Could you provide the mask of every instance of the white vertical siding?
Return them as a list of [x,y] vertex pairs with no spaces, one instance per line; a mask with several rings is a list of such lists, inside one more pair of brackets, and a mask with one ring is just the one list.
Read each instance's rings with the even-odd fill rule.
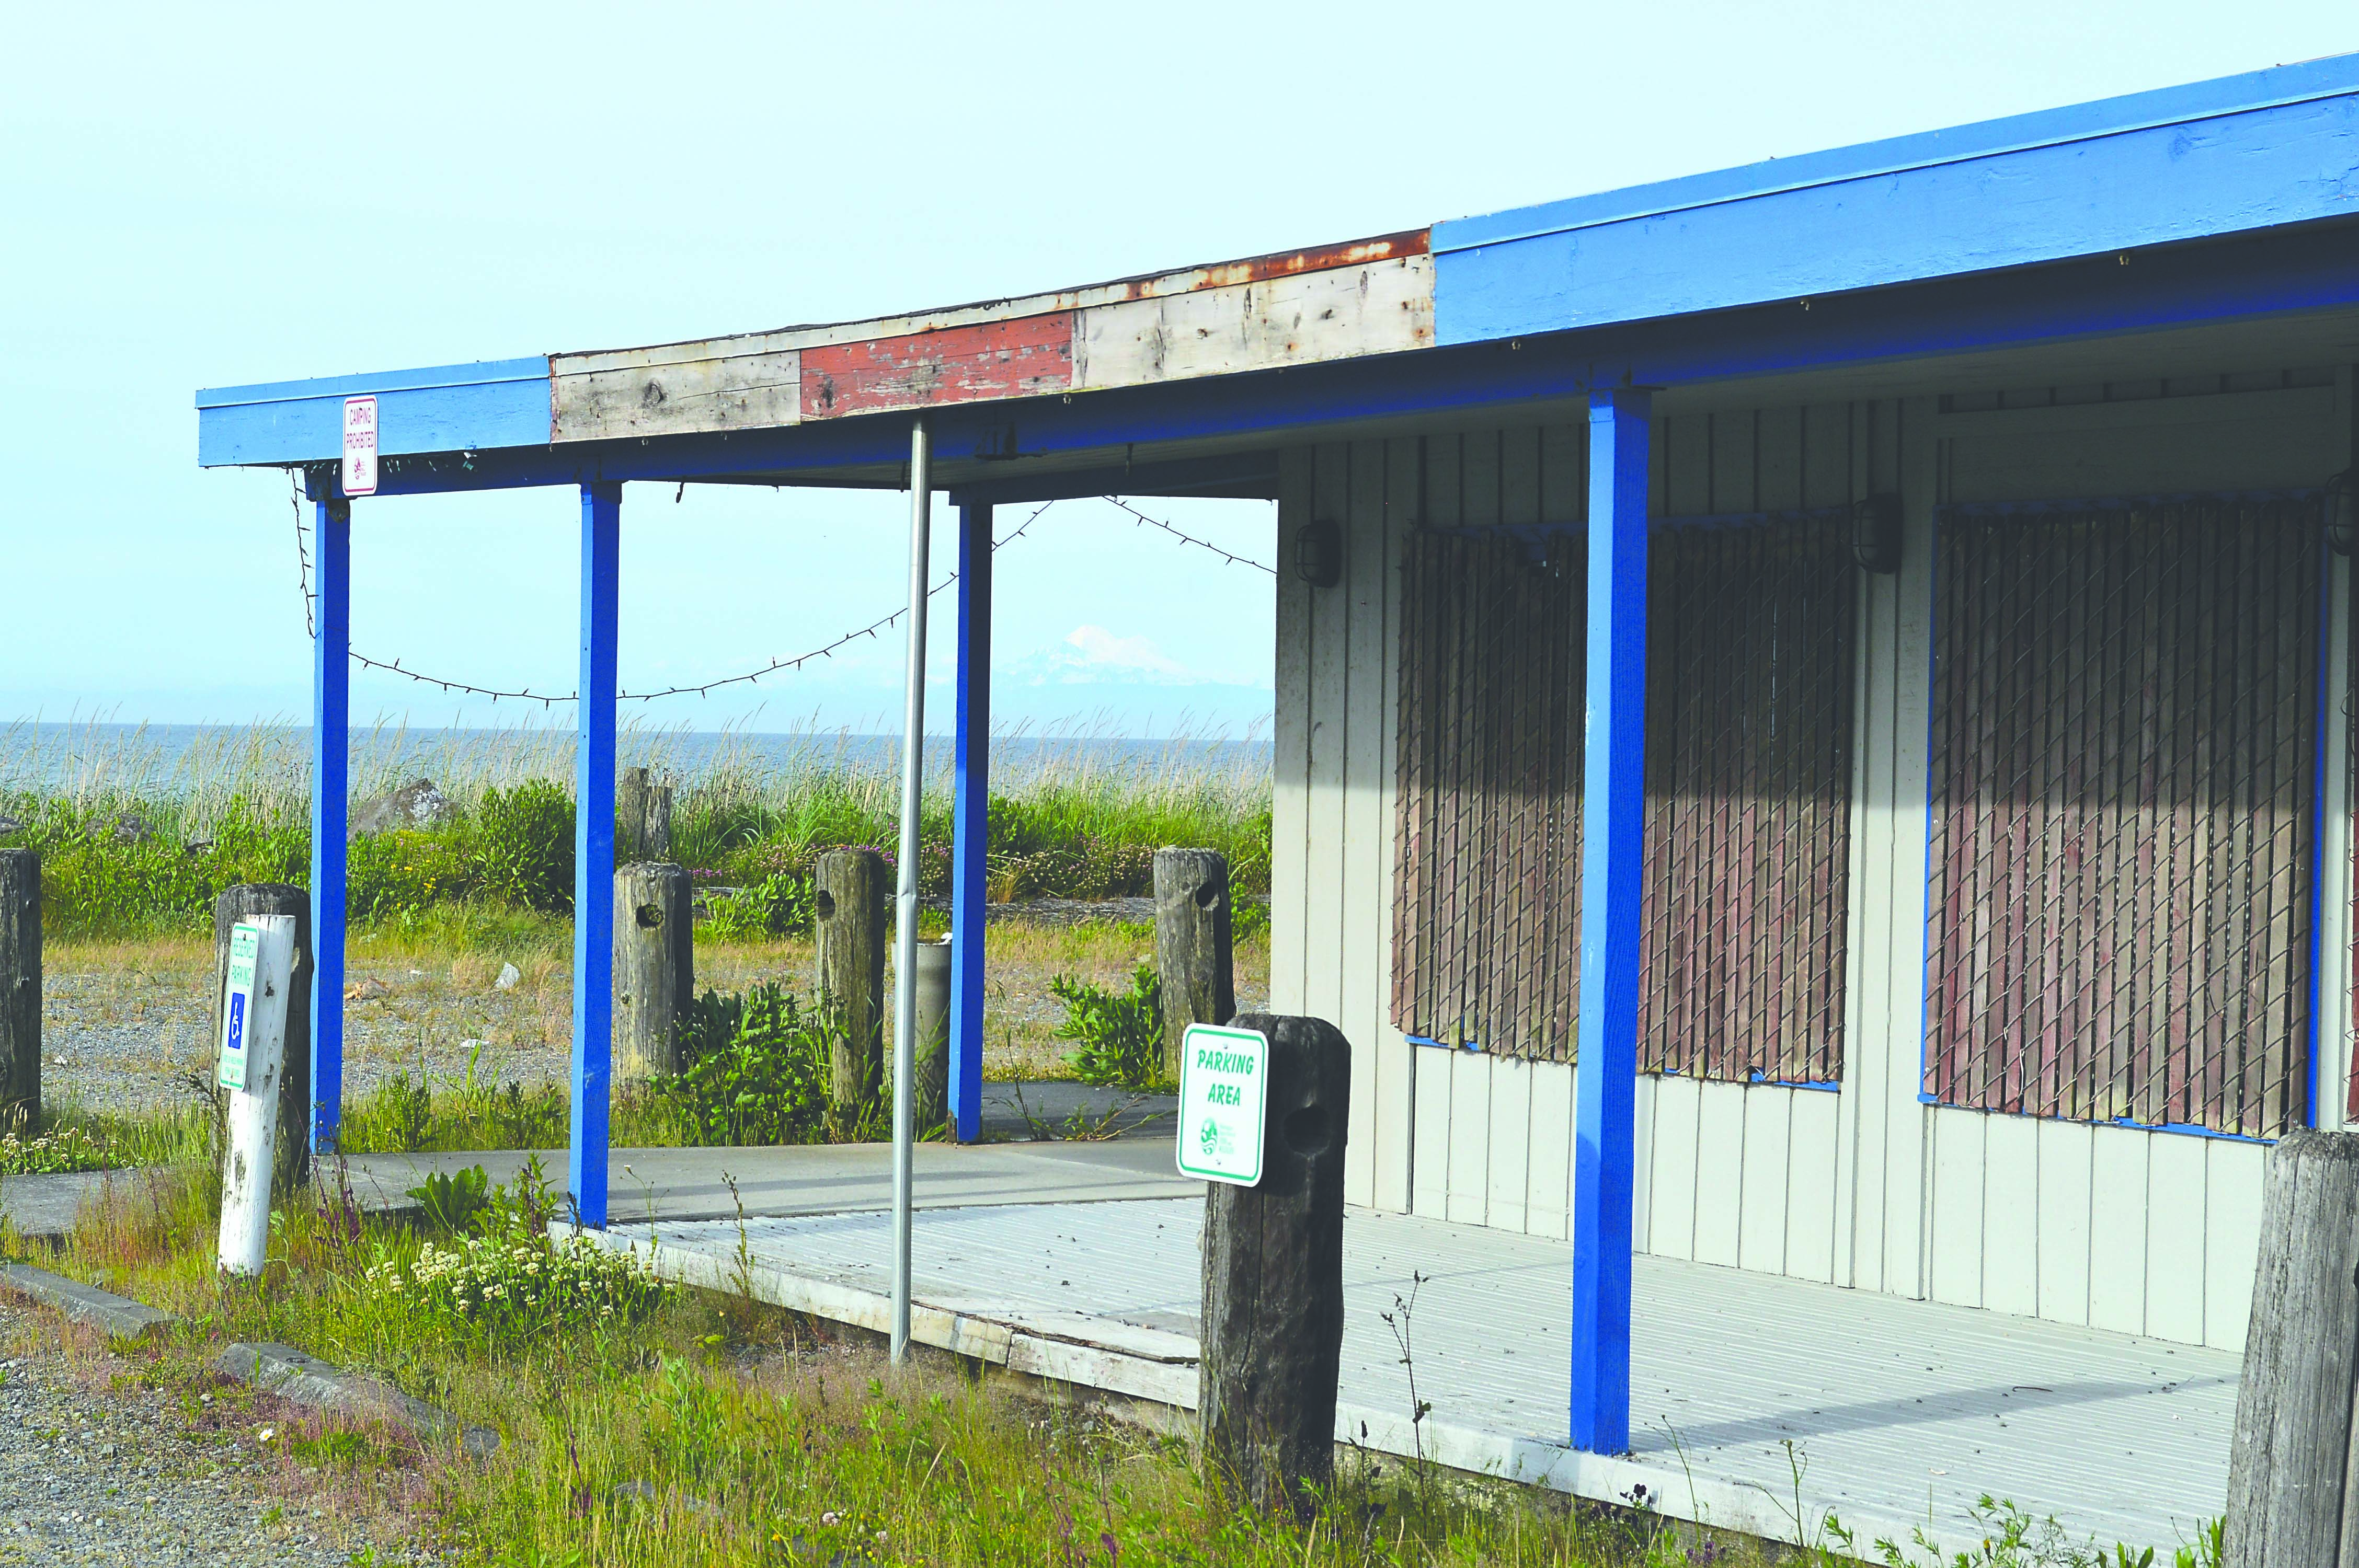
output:
[[[2052,494],[2062,474],[2085,477],[2084,492],[2138,492],[2140,464],[2241,483],[2310,482],[2351,462],[2352,382],[2343,373],[2331,416],[2257,438],[2249,411],[2208,427],[2175,399],[2166,439],[2133,430],[2136,416],[2058,410],[2071,440],[2042,439],[2038,410],[1977,426],[1924,398],[1679,416],[1656,422],[1655,510],[1680,515],[1828,506],[1893,490],[1903,497],[1903,569],[1862,579],[1843,1093],[1649,1076],[1640,1081],[1635,1237],[1649,1251],[2190,1342],[2240,1346],[2252,1273],[2264,1150],[2244,1142],[1929,1108],[1920,1099],[1934,506],[1940,501]],[[1346,1184],[1353,1202],[1551,1236],[1566,1234],[1573,1122],[1573,1069],[1410,1045],[1390,1024],[1399,565],[1414,525],[1577,521],[1585,431],[1568,421],[1296,450],[1281,465],[1280,556],[1301,524],[1325,517],[1346,526],[1345,580],[1321,591],[1281,571],[1277,597],[1273,1005],[1336,1020],[1356,1050]],[[2334,562],[2328,636],[2328,824],[2322,838],[2322,1119],[2340,1119],[2351,1024],[2346,676],[2348,563]]]

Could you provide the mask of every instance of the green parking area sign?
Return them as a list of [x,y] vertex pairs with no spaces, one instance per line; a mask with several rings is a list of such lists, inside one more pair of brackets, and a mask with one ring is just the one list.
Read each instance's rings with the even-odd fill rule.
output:
[[1180,1087],[1180,1116],[1176,1155],[1178,1170],[1186,1176],[1243,1186],[1255,1186],[1261,1178],[1266,1097],[1267,1041],[1256,1031],[1201,1024],[1191,1024],[1184,1031]]

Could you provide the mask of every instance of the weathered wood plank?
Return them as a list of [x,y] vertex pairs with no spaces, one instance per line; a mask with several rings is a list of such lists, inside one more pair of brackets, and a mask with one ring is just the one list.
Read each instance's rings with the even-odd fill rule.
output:
[[715,355],[673,360],[657,359],[657,351],[640,351],[636,356],[605,356],[626,362],[597,368],[570,368],[579,361],[560,360],[552,377],[552,438],[559,442],[793,426],[802,418],[802,358],[799,350],[786,350],[730,356]]
[[1311,271],[1094,307],[1082,312],[1076,330],[1074,387],[1101,389],[1289,366],[1429,347],[1433,341],[1433,287],[1430,257],[1416,255],[1323,271]]
[[802,354],[801,408],[805,419],[1030,395],[1071,388],[1074,374],[1074,321],[1071,313],[1061,313],[809,350]]

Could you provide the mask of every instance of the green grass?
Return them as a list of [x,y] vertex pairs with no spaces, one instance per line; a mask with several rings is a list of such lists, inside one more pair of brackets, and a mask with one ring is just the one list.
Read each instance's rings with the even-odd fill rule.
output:
[[[1836,1568],[1847,1538],[1832,1523],[1810,1550],[1780,1550],[1387,1456],[1347,1453],[1305,1521],[1241,1509],[1188,1441],[1143,1430],[1055,1390],[929,1351],[895,1369],[865,1336],[766,1307],[739,1292],[649,1287],[611,1265],[586,1270],[547,1243],[548,1186],[518,1182],[473,1221],[474,1240],[385,1224],[353,1210],[328,1167],[324,1199],[292,1201],[274,1215],[267,1267],[259,1280],[225,1280],[213,1266],[220,1182],[202,1166],[148,1173],[86,1206],[52,1268],[176,1313],[183,1325],[158,1344],[80,1344],[89,1371],[175,1396],[192,1439],[233,1464],[258,1511],[308,1499],[375,1538],[353,1561],[386,1562],[397,1542],[430,1541],[448,1561],[491,1565],[610,1564],[622,1568],[819,1563],[1378,1568],[1487,1564],[1558,1568]],[[210,1360],[228,1340],[287,1343],[384,1379],[504,1440],[485,1460],[361,1419],[301,1412],[218,1377]],[[1916,1543],[1850,1546],[1880,1568],[2118,1568],[2141,1557],[2100,1550],[2008,1503],[1984,1502],[1980,1549],[1944,1558]],[[545,1293],[480,1307],[455,1284],[492,1279]],[[2179,1568],[2218,1568],[2218,1534],[2209,1527],[2199,1542],[2159,1559]],[[531,1283],[555,1272],[573,1282],[556,1296]]]
[[[571,1317],[522,1326],[462,1316],[418,1279],[425,1248],[451,1242],[298,1205],[277,1217],[267,1271],[259,1281],[224,1281],[212,1268],[215,1186],[192,1173],[126,1185],[86,1213],[54,1267],[179,1314],[191,1326],[158,1346],[114,1346],[125,1377],[176,1394],[186,1418],[236,1462],[258,1509],[273,1497],[324,1502],[378,1537],[355,1561],[389,1558],[393,1541],[429,1539],[460,1563],[671,1567],[803,1563],[1321,1565],[1487,1563],[1625,1568],[1690,1562],[1670,1534],[1646,1517],[1569,1508],[1548,1495],[1448,1478],[1387,1459],[1345,1469],[1306,1525],[1233,1506],[1185,1442],[1147,1433],[974,1366],[935,1356],[893,1369],[866,1340],[733,1296],[675,1289],[636,1320]],[[255,1398],[210,1373],[208,1357],[231,1339],[283,1342],[387,1379],[505,1440],[481,1463],[367,1422],[310,1416]]]
[[[168,767],[152,742],[95,730],[60,743],[20,724],[0,730],[0,816],[13,820],[0,844],[36,848],[43,854],[45,923],[57,935],[96,936],[205,926],[216,893],[241,881],[307,882],[311,845],[302,731],[262,726],[203,745]],[[521,912],[566,913],[572,886],[571,743],[565,732],[522,728],[460,736],[390,764],[402,738],[393,731],[357,750],[353,798],[364,801],[414,777],[431,777],[458,809],[450,823],[358,838],[347,855],[352,913],[359,925],[400,928],[451,919],[463,928]],[[1272,788],[1266,766],[1238,764],[1198,741],[1180,740],[1151,768],[1081,760],[1045,763],[1024,772],[993,798],[987,859],[992,897],[1109,897],[1150,892],[1152,849],[1175,843],[1223,850],[1240,892],[1267,891]],[[707,883],[742,887],[807,877],[816,854],[833,847],[897,844],[898,768],[853,749],[849,735],[799,737],[783,762],[771,762],[741,741],[675,784],[671,855]],[[936,894],[949,890],[951,791],[947,774],[929,780],[922,813],[920,886]],[[625,751],[665,777],[672,731],[630,733]]]

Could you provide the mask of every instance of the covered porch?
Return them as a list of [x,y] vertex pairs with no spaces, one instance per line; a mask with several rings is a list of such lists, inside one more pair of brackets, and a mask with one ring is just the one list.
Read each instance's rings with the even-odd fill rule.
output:
[[[2075,1541],[2155,1548],[2163,1561],[2223,1510],[2239,1358],[2234,1354],[1666,1259],[1639,1257],[1633,1280],[1630,1447],[1604,1457],[1563,1444],[1571,1248],[1565,1242],[1353,1207],[1345,1228],[1345,1335],[1336,1440],[1380,1456],[1408,1456],[1786,1541],[1832,1543],[1838,1523],[1866,1547],[1880,1536],[1908,1543],[1918,1530],[1958,1551],[1984,1534],[1972,1512],[1985,1493],[2058,1521]],[[1180,1424],[1195,1403],[1200,1196],[1141,1195],[1148,1166],[1170,1169],[1168,1141],[1062,1162],[1063,1195],[927,1209],[916,1234],[916,1341],[1048,1380],[1152,1420]],[[644,1249],[663,1274],[881,1334],[891,1321],[889,1184],[875,1161],[864,1192],[831,1177],[851,1162],[840,1150],[782,1151],[841,1207],[738,1219],[615,1219],[605,1243]],[[740,1285],[740,1236],[754,1261]],[[1431,1411],[1412,1424],[1413,1398]]]
[[[958,681],[951,1101],[959,1137],[976,1134],[982,1066],[994,507],[1080,495],[1259,497],[1280,515],[1273,1008],[1333,1020],[1354,1045],[1347,1185],[1354,1209],[1345,1400],[1376,1448],[1415,1447],[1381,1314],[1426,1271],[1441,1457],[1669,1511],[1790,1537],[1833,1512],[1864,1534],[1961,1528],[1962,1498],[1991,1489],[2104,1538],[2168,1546],[2220,1508],[2261,1148],[2287,1126],[2339,1123],[2346,1094],[2348,838],[2343,766],[2348,572],[2312,521],[2349,489],[2359,269],[2352,264],[2359,65],[2343,59],[1299,252],[864,323],[200,394],[201,461],[299,468],[317,509],[321,557],[314,752],[314,1143],[335,1143],[340,1108],[349,537],[354,514],[413,492],[544,486],[581,511],[581,657],[572,1136],[567,1182],[582,1222],[627,1245],[606,1146],[617,619],[630,484],[736,483],[914,490],[913,607],[925,598],[924,519],[937,490],[956,508]],[[2192,496],[2223,508],[2259,490],[2309,597],[2284,752],[2317,787],[2288,813],[2280,906],[2315,911],[2275,935],[2267,1073],[2206,1086],[2185,1073],[2125,1106],[2024,1093],[1964,1023],[1955,1057],[1930,1055],[1935,553],[1957,505],[2061,504],[2121,515]],[[1858,621],[1843,748],[1843,924],[1817,1016],[1840,1021],[1842,1050],[1723,1061],[1700,1022],[1677,1063],[1645,1042],[1651,537],[1673,528],[1793,530],[1821,533]],[[1524,943],[1549,1012],[1504,1011],[1531,1040],[1422,1027],[1432,946],[1525,919],[1404,891],[1401,833],[1404,584],[1412,544],[1468,530],[1532,546],[1568,581],[1579,764],[1552,795],[1579,802],[1579,843],[1543,868],[1577,917]],[[1193,1206],[1136,1196],[1101,1204],[938,1208],[918,1223],[905,1305],[951,1346],[1078,1345],[1107,1376],[1190,1387]],[[873,1208],[748,1223],[780,1296],[865,1321],[886,1243]],[[370,400],[382,453],[367,497],[351,495],[335,454],[352,400]],[[683,1268],[735,1244],[686,1221],[657,1226]],[[1775,1499],[1794,1495],[1787,1436],[1811,1465],[1788,1528]],[[979,1301],[970,1281],[984,1268],[1026,1284]]]

